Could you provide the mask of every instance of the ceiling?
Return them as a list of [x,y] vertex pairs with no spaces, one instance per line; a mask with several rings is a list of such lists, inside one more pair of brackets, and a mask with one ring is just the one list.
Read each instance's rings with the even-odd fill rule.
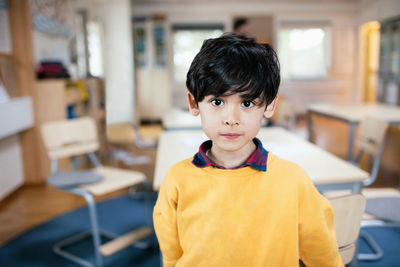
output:
[[367,1],[369,0],[131,0],[133,4],[147,5],[152,4],[180,4],[184,5],[191,4],[218,3],[216,4],[223,3],[241,3],[245,4],[252,3],[261,3],[282,4],[286,3],[301,4],[358,4],[358,3]]

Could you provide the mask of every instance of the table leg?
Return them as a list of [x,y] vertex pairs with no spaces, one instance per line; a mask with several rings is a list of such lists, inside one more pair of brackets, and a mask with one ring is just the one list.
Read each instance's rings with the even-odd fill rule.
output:
[[312,142],[312,111],[308,110],[307,113],[307,123],[308,137],[308,141]]
[[398,191],[400,191],[400,169],[399,171],[398,184]]
[[354,135],[356,123],[350,122],[349,125],[349,131],[348,140],[349,138],[348,145],[348,152],[347,159],[348,161],[352,161],[353,157],[354,138]]
[[361,193],[363,184],[362,182],[356,182],[358,183],[354,183],[352,187],[352,193]]

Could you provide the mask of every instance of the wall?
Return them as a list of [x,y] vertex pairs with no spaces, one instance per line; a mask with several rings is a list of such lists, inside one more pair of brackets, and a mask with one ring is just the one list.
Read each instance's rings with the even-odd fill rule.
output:
[[58,3],[55,1],[46,3],[42,1],[31,1],[31,5],[33,28],[32,33],[35,63],[36,67],[42,60],[53,60],[60,61],[67,67],[70,63],[70,53],[69,46],[70,40],[73,35],[72,31],[73,27],[74,1],[63,1],[62,3]]
[[134,70],[132,37],[130,4],[129,0],[114,0],[112,1],[104,1],[99,7],[104,29],[104,57],[105,75],[106,97],[106,121],[107,125],[118,123],[128,122],[133,123],[135,116]]
[[[231,31],[233,18],[240,16],[265,17],[271,16],[273,20],[275,37],[279,27],[279,22],[286,20],[299,20],[308,21],[319,20],[330,21],[332,28],[332,67],[326,80],[308,81],[283,81],[280,92],[294,101],[299,112],[304,112],[309,103],[322,101],[341,102],[351,102],[358,98],[355,86],[355,79],[356,39],[357,30],[354,18],[358,10],[357,1],[324,1],[317,4],[281,1],[264,3],[257,1],[246,4],[236,1],[227,1],[222,3],[193,1],[191,3],[171,1],[153,1],[149,3],[141,1],[133,1],[132,15],[143,15],[164,14],[167,18],[167,28],[176,23],[200,23],[204,22],[225,24],[225,31]],[[173,105],[186,108],[185,87],[183,83],[175,83],[170,80]],[[170,76],[172,78],[172,53],[171,34],[167,40],[169,46]]]
[[383,20],[400,15],[400,0],[363,0],[360,2],[359,9],[360,11],[357,20],[358,26],[366,22],[371,21],[377,20],[379,21]]
[[35,63],[36,67],[42,60],[58,60],[62,62],[66,67],[70,64],[69,41],[69,39],[62,37],[55,36],[40,32],[36,31],[33,31],[34,53],[35,59]]

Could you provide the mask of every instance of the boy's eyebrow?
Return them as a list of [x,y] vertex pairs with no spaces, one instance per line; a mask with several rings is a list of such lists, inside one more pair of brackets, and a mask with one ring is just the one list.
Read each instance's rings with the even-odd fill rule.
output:
[[247,93],[246,95],[244,92],[244,94],[240,94],[240,97],[245,100],[257,101],[255,100],[261,101],[261,97],[260,96],[253,98],[255,97],[249,97]]

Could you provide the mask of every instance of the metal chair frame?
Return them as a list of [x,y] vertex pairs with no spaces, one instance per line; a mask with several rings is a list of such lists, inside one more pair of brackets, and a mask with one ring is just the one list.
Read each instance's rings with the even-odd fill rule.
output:
[[[96,204],[93,195],[94,193],[85,188],[86,184],[82,183],[83,187],[77,186],[76,184],[66,185],[61,185],[49,179],[49,182],[61,189],[84,198],[88,206],[90,225],[90,230],[76,234],[58,242],[53,247],[53,251],[58,255],[86,267],[103,266],[103,257],[102,253],[107,256],[112,254],[129,245],[134,244],[139,248],[147,247],[140,243],[142,238],[153,232],[152,221],[151,203],[149,191],[150,191],[150,186],[145,178],[143,174],[137,173],[138,176],[129,177],[125,182],[126,185],[136,183],[134,184],[142,183],[145,188],[145,196],[147,224],[148,227],[143,227],[138,230],[144,230],[134,238],[130,238],[128,244],[114,243],[107,247],[107,253],[102,252],[101,235],[115,241],[119,236],[113,233],[100,230],[96,210]],[[77,122],[66,121],[54,122],[61,124],[63,128],[52,126],[51,130],[44,130],[44,125],[42,128],[43,137],[51,159],[51,175],[58,174],[58,159],[68,157],[86,154],[92,164],[96,169],[101,170],[108,169],[103,167],[94,152],[98,148],[97,137],[94,121],[89,118],[83,118]],[[64,248],[82,240],[90,236],[92,237],[95,256],[95,264],[83,258],[69,252]],[[96,146],[85,147],[81,150],[75,150],[80,141],[84,143],[87,141],[92,142],[97,142]],[[79,133],[70,132],[74,123],[85,129],[79,129]],[[63,143],[67,146],[70,144],[76,148],[73,152],[65,150]],[[53,148],[60,149],[64,152],[56,155],[51,152]],[[78,143],[73,142],[78,137]],[[78,166],[73,162],[72,167]],[[75,174],[73,169],[70,173]],[[81,174],[76,171],[76,175]],[[68,132],[59,132],[64,130]],[[82,133],[82,137],[78,136]],[[122,185],[117,185],[121,188]]]
[[[83,189],[75,187],[65,188],[62,189],[74,194],[83,197],[88,205],[89,216],[90,220],[91,230],[82,232],[69,237],[60,241],[53,245],[53,250],[56,254],[68,259],[80,265],[90,267],[99,266],[103,266],[103,257],[100,251],[101,243],[101,236],[111,239],[118,238],[117,234],[108,232],[100,229],[99,227],[96,209],[96,203],[91,193]],[[95,256],[95,265],[90,262],[67,251],[64,248],[85,239],[90,236],[93,238],[93,244]],[[150,200],[148,196],[149,185],[145,180],[143,184],[146,190],[145,195],[147,222],[152,229],[151,207]],[[102,166],[97,157],[93,152],[87,154],[90,161],[96,168],[101,168]],[[51,173],[53,174],[58,171],[58,160],[54,158],[51,162]],[[138,244],[138,248],[145,248],[145,245]]]

